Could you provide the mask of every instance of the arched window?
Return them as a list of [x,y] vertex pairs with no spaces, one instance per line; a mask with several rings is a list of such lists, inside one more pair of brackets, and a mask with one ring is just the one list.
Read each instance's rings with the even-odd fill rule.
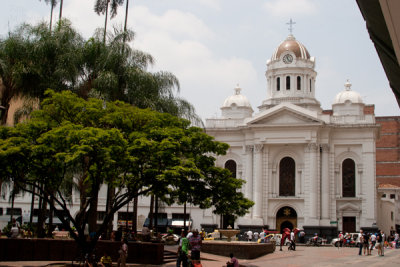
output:
[[236,178],[236,173],[237,165],[235,161],[233,160],[228,160],[225,164],[225,168],[227,169],[231,172],[233,177]]
[[297,76],[297,90],[301,90],[301,77],[299,76]]
[[290,76],[286,76],[286,89],[289,90],[290,90]]
[[356,185],[355,180],[355,163],[353,160],[348,158],[343,161],[342,166],[342,191],[343,197],[355,197],[356,190],[355,189]]
[[310,92],[312,92],[312,80],[310,78]]
[[280,77],[277,77],[276,83],[277,81],[276,85],[277,91],[280,91]]
[[295,161],[290,157],[285,157],[280,161],[279,170],[279,195],[282,196],[295,196]]

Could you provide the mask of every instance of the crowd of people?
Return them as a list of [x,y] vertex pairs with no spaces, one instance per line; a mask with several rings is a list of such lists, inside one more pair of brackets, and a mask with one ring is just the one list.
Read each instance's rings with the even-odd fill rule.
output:
[[340,232],[338,237],[339,239],[339,243],[338,248],[345,246],[348,246],[353,243],[357,244],[359,248],[358,255],[366,255],[364,256],[372,255],[372,250],[377,250],[377,256],[384,256],[385,249],[396,249],[400,248],[400,242],[399,233],[396,232],[391,234],[388,236],[382,231],[372,232],[368,232],[360,230],[358,237],[354,239],[351,238],[351,234],[347,233]]

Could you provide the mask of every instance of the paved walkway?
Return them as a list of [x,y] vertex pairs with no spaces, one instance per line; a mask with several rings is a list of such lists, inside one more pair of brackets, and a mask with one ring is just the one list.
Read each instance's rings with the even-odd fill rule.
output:
[[[298,246],[296,251],[287,251],[287,249],[281,252],[279,249],[273,253],[253,260],[239,260],[240,264],[247,267],[280,266],[292,267],[303,266],[311,267],[316,266],[349,266],[353,267],[378,266],[398,266],[400,262],[400,249],[386,249],[383,257],[377,255],[377,250],[373,251],[372,256],[358,256],[358,248],[348,248],[322,247],[310,247]],[[25,267],[49,266],[54,267],[63,266],[71,262],[53,262],[39,261],[37,262],[0,262],[0,266]],[[224,266],[228,258],[211,254],[201,253],[203,267],[219,267]],[[129,267],[144,266],[150,267],[155,265],[128,264]],[[162,267],[172,267],[177,265],[174,262],[162,265]],[[173,248],[165,248],[173,251]]]

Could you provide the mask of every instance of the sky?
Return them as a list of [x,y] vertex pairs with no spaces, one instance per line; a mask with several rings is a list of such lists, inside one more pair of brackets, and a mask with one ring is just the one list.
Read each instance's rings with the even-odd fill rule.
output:
[[[179,96],[191,102],[202,119],[217,117],[221,114],[220,109],[225,99],[234,93],[234,89],[238,84],[242,89],[242,94],[248,98],[255,112],[267,95],[267,85],[265,75],[266,63],[278,46],[289,34],[287,22],[293,18],[293,34],[308,50],[311,56],[316,57],[316,97],[321,103],[322,109],[330,109],[336,94],[343,90],[347,78],[352,84],[352,90],[359,92],[365,104],[374,104],[376,116],[400,116],[400,110],[393,94],[374,46],[370,39],[363,19],[355,0],[160,0],[130,0],[128,25],[135,33],[135,40],[130,44],[135,48],[151,54],[155,59],[155,64],[149,71],[170,71],[181,81]],[[50,7],[44,1],[32,0],[1,0],[5,3],[0,10],[0,35],[3,39],[8,33],[24,22],[36,24],[41,21],[50,21]],[[96,29],[104,26],[104,16],[98,16],[93,10],[95,0],[64,0],[63,14],[84,37],[89,38]],[[118,14],[108,25],[122,26],[125,13],[125,6],[118,8]],[[59,9],[57,5],[54,11],[53,19],[57,21]]]

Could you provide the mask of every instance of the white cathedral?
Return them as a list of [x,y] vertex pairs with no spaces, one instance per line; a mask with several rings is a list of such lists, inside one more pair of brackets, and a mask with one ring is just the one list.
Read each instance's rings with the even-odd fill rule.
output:
[[341,230],[351,232],[361,229],[375,228],[377,215],[376,206],[375,144],[380,128],[376,125],[373,105],[365,105],[357,92],[351,90],[351,84],[346,82],[344,90],[338,93],[332,105],[332,110],[322,110],[319,101],[315,98],[316,86],[315,58],[311,56],[306,48],[291,33],[278,47],[267,62],[267,94],[255,114],[247,98],[241,94],[241,89],[237,86],[233,95],[225,100],[221,108],[222,114],[220,118],[206,119],[206,132],[217,140],[230,144],[227,155],[217,158],[217,165],[231,170],[235,176],[246,181],[243,191],[246,197],[256,203],[247,215],[236,220],[234,227],[256,229],[264,227],[278,231],[286,227],[304,229],[308,234],[316,232],[330,236]]

